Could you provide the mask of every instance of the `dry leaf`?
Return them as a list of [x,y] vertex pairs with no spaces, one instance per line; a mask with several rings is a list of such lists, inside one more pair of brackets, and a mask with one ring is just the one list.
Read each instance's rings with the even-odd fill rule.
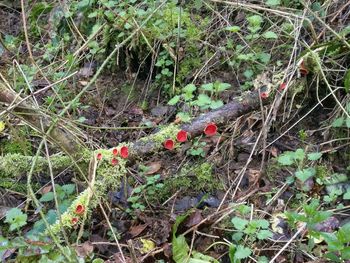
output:
[[91,242],[89,241],[87,241],[78,246],[74,246],[76,252],[78,256],[82,258],[86,258],[88,255],[92,253],[94,248]]
[[157,162],[152,162],[146,165],[147,169],[145,173],[145,175],[151,175],[156,173],[160,170],[161,166],[161,161],[155,161]]

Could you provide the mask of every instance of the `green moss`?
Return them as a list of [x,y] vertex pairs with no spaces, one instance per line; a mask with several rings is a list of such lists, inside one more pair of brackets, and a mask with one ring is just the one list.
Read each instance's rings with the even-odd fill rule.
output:
[[212,170],[212,165],[205,162],[200,164],[195,165],[191,165],[184,166],[181,170],[179,174],[164,181],[164,185],[161,189],[156,189],[156,194],[152,197],[156,196],[158,200],[164,201],[171,196],[180,189],[187,195],[196,195],[202,192],[211,193],[219,189],[223,189],[221,182],[213,175]]
[[[8,154],[0,158],[0,177],[18,177],[29,172],[31,168],[33,159],[35,157],[28,156],[24,156],[20,154]],[[66,156],[56,155],[51,157],[51,161],[53,170],[59,170],[68,167],[71,163],[71,159]],[[48,165],[46,157],[38,157],[35,168],[34,169],[34,173],[44,172],[48,169]]]

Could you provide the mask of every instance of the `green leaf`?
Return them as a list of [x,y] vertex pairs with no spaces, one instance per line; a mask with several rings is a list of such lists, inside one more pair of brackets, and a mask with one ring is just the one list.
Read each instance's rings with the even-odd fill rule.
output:
[[258,53],[257,56],[258,58],[262,63],[266,64],[270,61],[271,55],[267,53],[261,52],[263,53]]
[[350,200],[350,187],[345,194],[344,192],[343,199],[346,200]]
[[238,245],[236,249],[236,251],[234,255],[235,258],[238,259],[242,259],[246,258],[250,256],[252,252],[251,249],[248,248],[241,245]]
[[180,96],[178,95],[174,96],[168,103],[168,105],[171,105],[172,106],[179,102],[180,98]]
[[187,85],[181,90],[186,93],[191,93],[191,94],[195,91],[196,91],[197,88],[196,87],[194,84],[189,84]]
[[322,154],[323,153],[315,152],[313,153],[311,153],[307,154],[307,156],[308,160],[313,161],[315,161],[321,158]]
[[206,84],[202,84],[200,87],[201,90],[208,91],[213,91],[214,89],[214,84],[212,83],[208,83]]
[[10,224],[10,231],[12,231],[18,229],[23,226],[27,224],[27,215],[23,213],[20,209],[16,208],[11,208],[6,214],[6,218],[5,222],[9,224]]
[[296,150],[294,156],[295,159],[300,161],[304,160],[305,156],[305,153],[303,149],[300,148]]
[[342,250],[341,251],[341,257],[343,260],[347,260],[350,259],[350,247],[347,247]]
[[223,83],[219,82],[220,83],[215,83],[215,91],[217,92],[221,92],[226,90],[230,88],[231,88],[231,84],[227,83]]
[[176,117],[178,118],[183,122],[189,122],[191,118],[189,114],[190,113],[184,112],[181,112],[177,113]]
[[341,127],[342,127],[342,126],[344,122],[344,118],[342,117],[335,119],[332,124],[332,127],[336,128]]
[[271,6],[276,6],[281,4],[280,0],[267,0],[266,3],[266,5]]
[[243,74],[247,79],[250,79],[254,74],[253,70],[249,69],[248,69],[244,71]]
[[235,233],[231,236],[232,240],[236,242],[237,243],[242,239],[244,234],[241,232],[237,232]]
[[308,179],[312,177],[316,174],[316,172],[315,168],[311,167],[310,168],[302,169],[303,170],[298,170],[295,174],[297,178],[303,182],[304,182]]
[[39,200],[41,202],[48,202],[53,200],[54,198],[54,194],[53,192],[49,192],[47,193],[46,193],[43,195],[42,196]]
[[212,101],[210,105],[210,108],[213,109],[217,109],[223,106],[224,105],[222,101],[220,100],[215,100],[217,101]]
[[62,190],[68,195],[74,194],[73,193],[75,189],[75,184],[66,184],[62,186]]
[[177,263],[181,263],[186,262],[188,255],[189,251],[189,247],[184,236],[184,234],[172,239],[172,244],[173,260]]
[[245,229],[245,228],[249,222],[249,221],[243,218],[237,217],[235,217],[231,219],[231,222],[237,230],[241,230],[241,231]]
[[264,38],[269,39],[278,39],[278,35],[272,31],[267,31],[263,34]]
[[349,128],[350,128],[350,118],[347,118],[346,121],[346,127]]
[[235,33],[239,31],[240,29],[240,27],[238,26],[228,26],[230,27],[226,27],[225,30]]
[[196,105],[200,107],[203,107],[211,104],[211,99],[208,95],[204,94],[199,94],[199,95],[196,101],[195,102]]
[[250,25],[251,26],[256,27],[260,27],[260,26],[263,21],[262,17],[258,15],[251,15],[253,16],[249,16],[247,19]]
[[350,68],[346,73],[344,77],[344,85],[346,92],[350,92]]
[[343,243],[339,241],[335,234],[334,233],[330,233],[322,232],[320,234],[324,239],[328,245],[328,250],[331,251],[338,251],[343,249],[344,247]]
[[282,165],[290,165],[294,164],[294,152],[290,152],[289,151],[285,152],[281,155],[278,158],[278,162]]
[[192,259],[191,257],[188,263],[219,263],[219,261],[212,257],[207,255],[205,255],[199,252],[195,251],[193,251],[192,254]]
[[268,239],[266,238],[271,238],[273,235],[274,234],[270,231],[265,229],[261,230],[257,233],[257,238],[261,240]]
[[261,228],[266,229],[269,227],[269,221],[268,221],[264,219],[255,219],[257,220],[253,220],[257,223],[257,226]]

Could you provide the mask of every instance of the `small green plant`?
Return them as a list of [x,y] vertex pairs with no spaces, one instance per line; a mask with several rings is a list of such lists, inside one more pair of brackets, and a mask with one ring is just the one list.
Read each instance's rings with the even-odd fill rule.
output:
[[[180,95],[176,95],[167,103],[170,105],[175,105],[181,102],[185,104],[192,111],[194,107],[198,107],[202,111],[209,109],[215,109],[219,108],[224,105],[223,101],[218,98],[218,95],[222,92],[230,88],[231,84],[219,82],[203,84],[198,88],[199,94],[197,95],[194,93],[197,91],[197,87],[193,84],[189,84],[182,88]],[[185,122],[189,121],[191,116],[191,111],[190,113],[186,112],[178,112],[177,117],[181,119],[181,121]]]
[[132,203],[131,204],[131,208],[127,210],[127,212],[132,213],[133,210],[139,210],[143,211],[145,210],[145,206],[143,202],[140,200],[142,200],[144,195],[149,196],[153,196],[156,192],[157,189],[161,189],[163,187],[163,183],[159,183],[158,181],[160,180],[161,176],[157,174],[153,176],[146,176],[146,183],[135,188],[134,189],[131,197],[128,198],[128,202]]
[[12,208],[6,213],[6,217],[5,222],[9,224],[10,227],[9,228],[10,231],[18,230],[23,226],[27,224],[27,215],[23,213],[20,209],[16,208]]
[[207,144],[206,142],[202,142],[198,140],[195,140],[192,146],[187,152],[188,155],[195,156],[205,157],[206,153],[204,150],[204,148]]
[[[231,219],[231,223],[234,225],[235,231],[231,238],[232,238],[233,243],[230,244],[229,249],[229,254],[231,262],[237,263],[251,255],[252,251],[249,247],[249,245],[254,243],[257,240],[264,240],[272,237],[272,232],[269,230],[270,222],[264,219],[254,219],[248,220],[244,217],[250,212],[249,206],[242,206],[237,210],[241,212],[241,216],[236,216]],[[263,262],[263,258],[258,261],[259,262]]]
[[[302,182],[304,182],[315,175],[316,174],[316,170],[314,167],[310,166],[312,161],[313,162],[318,160],[322,157],[322,153],[315,152],[309,153],[306,154],[304,150],[300,148],[295,151],[294,152],[290,151],[285,152],[278,157],[278,162],[280,165],[287,166],[292,166],[296,167],[295,176],[298,179]],[[289,181],[292,182],[294,181],[294,178],[289,178]]]

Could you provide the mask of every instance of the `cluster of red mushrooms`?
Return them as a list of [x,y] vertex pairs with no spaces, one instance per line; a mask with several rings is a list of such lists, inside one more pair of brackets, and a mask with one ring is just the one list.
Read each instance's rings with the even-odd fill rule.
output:
[[85,211],[85,209],[84,205],[80,204],[78,204],[75,209],[75,213],[77,216],[72,218],[72,224],[74,225],[78,223],[79,219],[79,217],[83,215]]
[[[210,136],[212,136],[216,134],[217,132],[217,125],[214,123],[209,123],[205,128],[203,131],[205,135]],[[176,138],[178,142],[186,142],[188,138],[188,134],[186,131],[182,130],[180,130],[177,134]],[[163,144],[164,148],[168,150],[173,150],[175,146],[175,144],[174,140],[170,139],[166,139]]]

